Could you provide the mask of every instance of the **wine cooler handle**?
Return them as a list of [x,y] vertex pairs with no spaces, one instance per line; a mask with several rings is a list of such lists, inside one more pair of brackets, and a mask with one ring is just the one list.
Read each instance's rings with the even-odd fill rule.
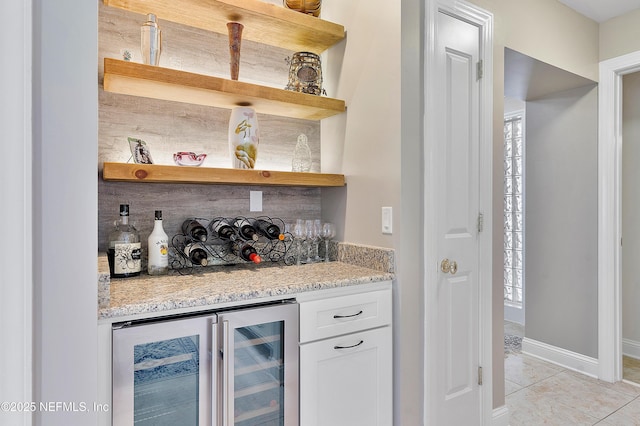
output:
[[339,319],[350,318],[358,316],[362,314],[363,314],[363,310],[360,310],[360,311],[354,314],[348,315],[334,315],[333,318],[335,319]]
[[214,320],[211,324],[211,357],[210,361],[211,375],[211,426],[217,426],[219,421],[218,416],[218,411],[219,407],[218,402],[219,385],[218,380],[218,370],[220,355],[218,336],[218,323]]
[[229,362],[233,360],[234,356],[229,351],[229,321],[223,321],[222,352],[222,363],[223,367],[222,372],[222,394],[223,398],[222,415],[222,425],[227,426],[231,425],[229,417],[230,410],[229,409],[229,405],[233,400],[233,395],[230,394],[231,390],[229,384],[230,377],[229,376]]
[[357,347],[363,344],[365,340],[361,340],[356,344],[348,346],[337,346],[339,345],[334,346],[335,351],[336,350],[345,349],[349,349]]

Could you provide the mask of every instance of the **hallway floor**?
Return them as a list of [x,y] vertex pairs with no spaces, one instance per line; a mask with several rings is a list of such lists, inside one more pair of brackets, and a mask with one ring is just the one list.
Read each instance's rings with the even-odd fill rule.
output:
[[[640,425],[640,386],[623,382],[612,384],[595,379],[521,353],[517,349],[508,351],[505,355],[505,382],[506,404],[509,409],[511,426],[524,425]],[[517,333],[512,324],[505,323],[505,334]]]

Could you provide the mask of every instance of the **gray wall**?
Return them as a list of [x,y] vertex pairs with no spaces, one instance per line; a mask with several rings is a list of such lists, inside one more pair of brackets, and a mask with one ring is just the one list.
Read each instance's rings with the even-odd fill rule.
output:
[[[640,170],[638,166],[640,159],[640,98],[640,73],[633,73],[623,77],[623,134],[622,177],[622,235],[623,239],[622,254],[622,337],[635,344],[634,356],[638,356],[640,348],[640,292],[640,240],[640,185]],[[630,348],[626,348],[623,341],[623,352],[631,353]]]
[[[133,54],[132,61],[141,62],[139,48],[141,23],[147,20],[145,16],[105,5],[98,0],[98,18],[99,138],[98,163],[101,171],[103,162],[127,162],[131,154],[127,140],[128,136],[143,139],[150,149],[155,164],[174,165],[172,154],[178,151],[190,151],[208,154],[203,167],[229,167],[230,163],[227,137],[230,110],[109,93],[102,88],[104,57],[122,59],[122,51],[126,49]],[[280,218],[291,224],[296,218],[311,219],[321,218],[320,189],[309,188],[179,184],[141,184],[105,182],[99,177],[98,244],[99,251],[106,251],[106,241],[121,202],[130,204],[132,218],[140,232],[144,250],[147,237],[153,226],[153,210],[162,209],[165,230],[170,237],[179,232],[180,223],[188,217],[246,216],[267,215]],[[228,36],[160,20],[159,25],[163,32],[163,50],[159,66],[227,78],[229,74]],[[307,134],[312,152],[312,171],[320,172],[320,122],[301,120],[258,113],[261,137],[256,169],[290,171],[292,155],[299,133]],[[288,83],[288,66],[284,59],[293,53],[279,48],[243,40],[241,53],[240,80],[280,88]],[[254,213],[249,212],[249,193],[252,189],[263,191],[263,212]]]
[[526,296],[525,305],[526,324],[525,337],[592,357],[597,358],[597,97],[597,90],[593,85],[550,95],[542,99],[527,102],[526,133],[525,276]]

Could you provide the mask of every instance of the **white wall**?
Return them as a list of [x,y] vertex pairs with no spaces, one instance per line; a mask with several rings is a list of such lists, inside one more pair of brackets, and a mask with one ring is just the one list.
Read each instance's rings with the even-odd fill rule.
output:
[[600,25],[599,42],[599,58],[601,61],[619,56],[640,50],[640,8],[621,16],[613,18],[605,22]]
[[640,198],[640,170],[638,166],[640,159],[640,73],[634,73],[623,76],[623,122],[622,187],[622,236],[623,240],[622,251],[622,324],[623,352],[640,358],[640,261]]
[[[32,234],[31,213],[31,86],[31,3],[20,0],[4,1],[0,3],[0,49],[7,60],[0,67],[0,144],[2,152],[12,154],[6,155],[0,170],[0,223],[4,224],[3,241],[0,247],[0,348],[0,401],[17,402],[32,401],[31,342],[32,306],[31,240],[23,237]],[[31,424],[30,412],[7,412],[3,410],[0,414],[0,424],[27,425]]]
[[[33,239],[34,289],[34,401],[47,402],[86,403],[90,408],[97,400],[97,287],[96,283],[97,219],[97,1],[75,0],[48,1],[36,0],[34,4],[33,156],[33,235],[26,236]],[[96,423],[96,413],[61,409],[50,411],[36,411],[35,424],[58,425],[87,425]]]
[[526,183],[526,236],[525,240],[526,262],[525,272],[526,292],[525,306],[526,318],[525,336],[529,338],[591,357],[597,358],[598,329],[597,324],[597,90],[593,85],[551,95],[538,100],[527,102]]

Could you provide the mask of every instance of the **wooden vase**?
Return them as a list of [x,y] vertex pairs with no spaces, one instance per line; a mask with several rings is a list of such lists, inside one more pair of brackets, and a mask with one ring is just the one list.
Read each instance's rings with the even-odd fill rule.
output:
[[242,36],[243,25],[237,22],[228,22],[227,25],[229,37],[230,65],[230,72],[232,80],[238,80],[239,73],[240,59],[241,40]]

